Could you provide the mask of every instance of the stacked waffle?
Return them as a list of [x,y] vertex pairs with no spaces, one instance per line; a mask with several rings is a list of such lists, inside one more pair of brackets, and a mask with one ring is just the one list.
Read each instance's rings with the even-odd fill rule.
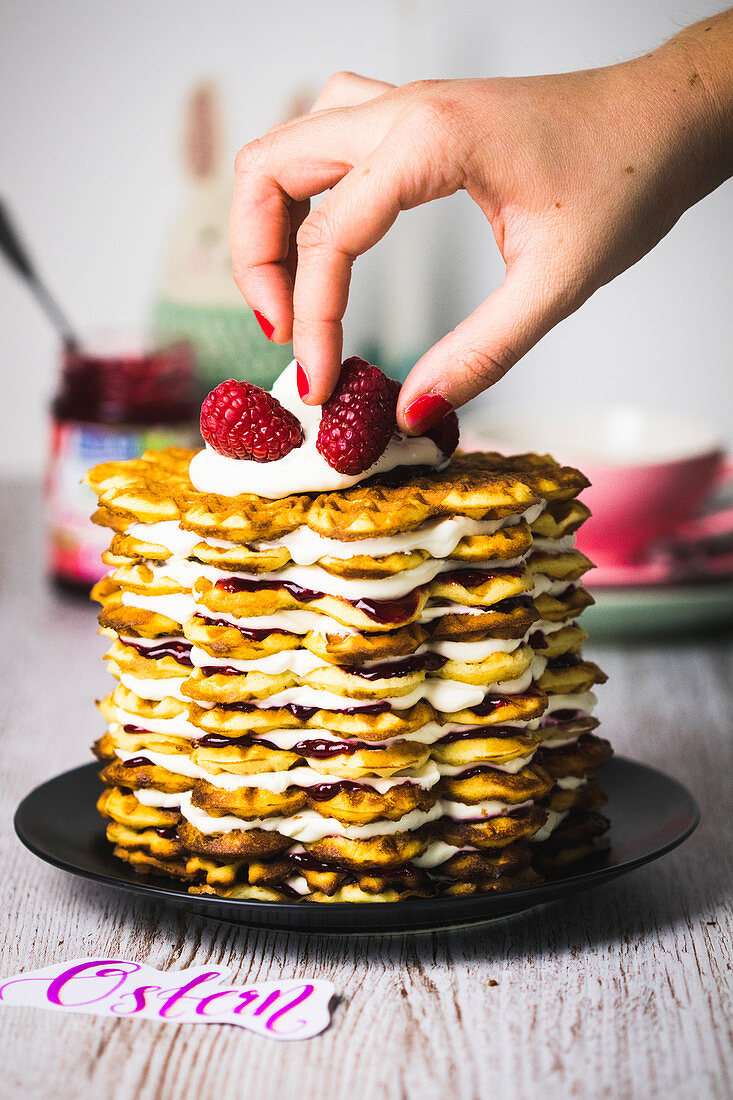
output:
[[250,494],[230,498],[197,492],[188,478],[189,452],[169,450],[95,468],[87,478],[101,503],[94,520],[115,532],[104,561],[113,569],[95,588],[103,631],[114,640],[106,658],[118,686],[100,705],[108,725],[96,748],[105,789],[99,803],[115,853],[138,870],[175,875],[196,892],[274,900],[375,901],[520,888],[587,852],[607,822],[596,812],[605,798],[592,778],[611,750],[594,732],[592,688],[604,675],[580,654],[585,635],[575,619],[592,600],[579,583],[590,563],[573,546],[573,533],[588,515],[575,496],[587,483],[579,472],[534,455],[456,455],[443,472],[404,468],[347,489],[271,500]]

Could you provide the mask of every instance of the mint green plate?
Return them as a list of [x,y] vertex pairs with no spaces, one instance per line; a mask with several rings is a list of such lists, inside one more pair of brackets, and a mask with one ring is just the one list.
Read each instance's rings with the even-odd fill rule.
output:
[[596,602],[583,613],[582,624],[592,639],[653,636],[690,633],[704,629],[733,629],[733,581],[641,587],[604,588],[588,586]]

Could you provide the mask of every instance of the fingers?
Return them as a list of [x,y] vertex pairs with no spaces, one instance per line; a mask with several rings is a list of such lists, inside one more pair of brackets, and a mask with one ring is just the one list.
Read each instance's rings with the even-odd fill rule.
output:
[[305,220],[298,235],[298,260],[294,292],[293,346],[295,356],[307,374],[309,383],[308,404],[320,404],[328,398],[338,377],[342,358],[342,319],[346,308],[352,267],[355,259],[379,241],[394,222],[400,210],[414,204],[424,180],[422,171],[401,140],[388,140],[344,177]]
[[330,77],[312,107],[311,113],[332,108],[354,106],[365,102],[394,89],[395,85],[365,77],[346,71],[336,73]]
[[357,107],[303,118],[244,147],[237,156],[233,201],[230,222],[230,240],[234,278],[249,305],[266,319],[273,341],[285,342],[291,339],[293,318],[292,305],[292,239],[304,216],[308,199],[332,187],[380,141],[381,132],[374,119],[367,114],[368,108]]
[[[295,199],[270,175],[248,172],[235,177],[233,203],[230,218],[230,242],[234,279],[249,305],[264,317],[272,330],[271,337],[275,342],[288,342],[292,337],[292,305],[295,235],[309,208],[308,198]],[[303,174],[301,186],[293,188],[300,194],[317,193],[324,187],[332,186],[350,166],[331,162]]]
[[[432,425],[451,407],[456,409],[496,382],[570,310],[562,307],[563,297],[548,287],[544,268],[524,258],[508,270],[503,284],[467,318],[429,350],[415,365],[401,389],[397,412],[398,426],[412,434],[418,434]],[[443,398],[442,402],[429,397]]]

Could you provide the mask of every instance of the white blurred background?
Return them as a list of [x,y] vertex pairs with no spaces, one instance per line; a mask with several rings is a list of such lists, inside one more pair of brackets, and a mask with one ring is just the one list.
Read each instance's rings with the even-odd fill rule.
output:
[[[398,83],[422,77],[534,74],[613,63],[654,47],[681,27],[723,7],[722,2],[667,0],[525,0],[518,4],[465,0],[448,4],[432,0],[278,1],[265,5],[241,0],[123,0],[3,0],[2,65],[0,69],[0,141],[3,151],[0,191],[9,202],[48,281],[82,331],[105,326],[141,331],[149,320],[165,240],[186,193],[179,146],[183,105],[193,82],[212,77],[223,89],[227,111],[226,157],[232,165],[237,147],[283,117],[297,94],[317,91],[334,70],[349,69]],[[686,214],[670,236],[650,255],[553,332],[499,385],[481,399],[480,413],[489,426],[502,418],[519,418],[527,406],[569,407],[588,398],[602,403],[624,399],[709,420],[733,442],[731,379],[733,268],[731,261],[732,187],[730,183]],[[346,354],[381,339],[392,356],[416,354],[473,308],[501,279],[502,265],[488,227],[464,194],[409,214],[374,252],[357,263],[347,321]],[[25,289],[0,261],[0,326],[3,366],[0,382],[0,473],[39,473],[45,456],[46,411],[57,371],[57,341]]]

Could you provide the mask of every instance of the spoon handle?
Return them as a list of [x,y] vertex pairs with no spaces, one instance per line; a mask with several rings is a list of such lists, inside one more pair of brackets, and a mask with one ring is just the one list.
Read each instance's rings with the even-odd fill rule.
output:
[[62,338],[65,348],[72,350],[79,346],[79,342],[66,316],[38,275],[19,236],[17,229],[13,223],[8,209],[4,201],[0,198],[0,250],[11,265],[30,288]]

